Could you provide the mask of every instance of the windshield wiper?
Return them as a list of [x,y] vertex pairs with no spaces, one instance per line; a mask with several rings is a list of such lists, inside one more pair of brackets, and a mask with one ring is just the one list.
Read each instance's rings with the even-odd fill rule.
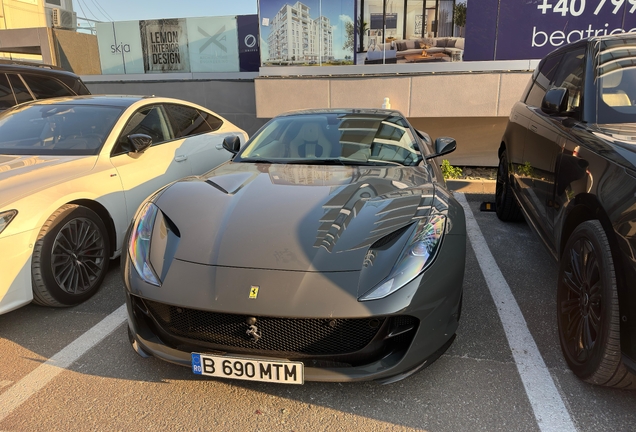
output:
[[325,159],[297,159],[287,160],[281,163],[290,164],[294,164],[317,165],[346,165],[344,161],[338,158],[329,158]]
[[279,161],[261,158],[241,158],[238,162],[258,163],[277,164],[282,163]]

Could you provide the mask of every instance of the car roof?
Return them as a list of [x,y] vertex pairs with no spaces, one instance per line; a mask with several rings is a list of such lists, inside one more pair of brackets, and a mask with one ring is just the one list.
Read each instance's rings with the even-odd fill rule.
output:
[[49,65],[41,64],[43,65],[29,65],[18,63],[0,61],[0,73],[26,73],[50,76],[65,76],[78,78],[78,75],[68,71]]
[[305,115],[326,114],[358,114],[374,116],[399,116],[403,117],[402,113],[396,110],[378,109],[337,108],[336,108],[334,109],[311,109],[292,111],[281,114],[276,117],[299,116]]
[[[128,107],[141,100],[154,98],[153,96],[125,95],[85,95],[81,96],[72,96],[41,99],[28,102],[25,104],[34,105],[48,105],[53,104],[62,105],[66,104],[73,105],[104,105],[122,107]],[[155,98],[157,99],[166,99],[164,98]]]

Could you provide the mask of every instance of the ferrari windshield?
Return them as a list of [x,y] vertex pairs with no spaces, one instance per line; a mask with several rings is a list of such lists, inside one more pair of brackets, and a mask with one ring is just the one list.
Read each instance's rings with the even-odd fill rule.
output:
[[330,112],[292,115],[275,118],[258,133],[238,156],[234,161],[241,162],[255,162],[360,165],[414,165],[420,160],[420,153],[415,139],[408,124],[404,118],[396,115],[357,113],[334,113]]
[[0,117],[0,154],[27,155],[93,155],[98,153],[108,135],[123,109],[118,107],[78,104],[31,104],[14,108],[3,113]]
[[596,73],[598,93],[597,102],[597,124],[634,123],[636,118],[636,37],[625,37],[600,42],[596,65]]

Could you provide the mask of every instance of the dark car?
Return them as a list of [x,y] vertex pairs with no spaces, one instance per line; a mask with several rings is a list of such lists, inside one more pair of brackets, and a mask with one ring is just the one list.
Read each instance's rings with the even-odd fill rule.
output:
[[496,189],[496,208],[498,217],[503,221],[517,220],[524,216],[559,263],[557,290],[557,320],[561,347],[568,365],[577,376],[590,383],[623,388],[636,388],[636,211],[636,36],[624,34],[580,41],[554,51],[540,62],[521,100],[513,107],[499,151],[499,164]]
[[[143,203],[128,231],[122,263],[126,292],[131,342],[136,352],[190,367],[196,374],[294,384],[312,381],[400,380],[430,364],[446,350],[453,341],[460,316],[466,245],[465,213],[446,188],[435,157],[455,150],[455,140],[438,137],[434,147],[427,134],[415,131],[399,112],[383,110],[314,110],[280,116],[267,123],[231,161],[203,175],[186,178],[163,189]],[[223,145],[234,154],[239,150],[235,141],[228,138]]]
[[34,100],[68,96],[89,95],[90,93],[80,78],[76,74],[62,70],[53,66],[10,62],[0,62],[0,112],[18,104]]

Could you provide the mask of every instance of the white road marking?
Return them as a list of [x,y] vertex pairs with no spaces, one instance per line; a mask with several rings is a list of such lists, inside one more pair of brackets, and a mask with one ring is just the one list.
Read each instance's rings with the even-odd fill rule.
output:
[[510,347],[522,381],[539,427],[542,432],[552,431],[557,432],[576,431],[573,421],[558,391],[547,367],[529,330],[522,313],[509,287],[488,247],[471,209],[463,193],[455,193],[454,195],[465,211],[467,227],[467,233],[478,262],[498,311]]
[[124,304],[97,324],[68,345],[44,363],[38,367],[0,395],[0,423],[30,397],[39,391],[80,357],[109,335],[127,319],[126,305]]

